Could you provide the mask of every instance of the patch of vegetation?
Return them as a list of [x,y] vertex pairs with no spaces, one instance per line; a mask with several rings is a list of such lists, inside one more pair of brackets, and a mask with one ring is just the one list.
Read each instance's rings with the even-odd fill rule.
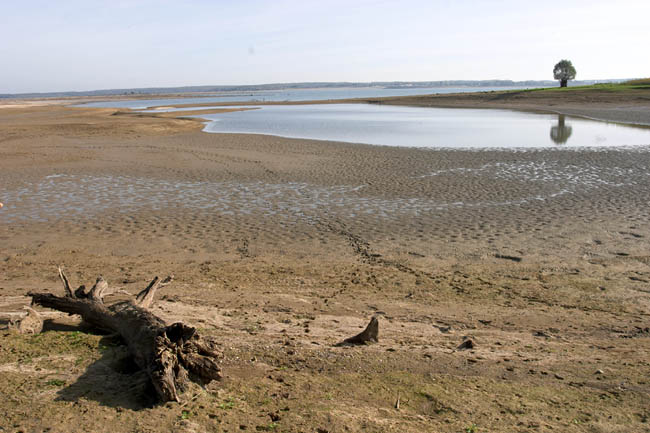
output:
[[48,381],[47,380],[46,385],[51,386],[64,386],[66,383],[66,381],[58,379],[52,379]]
[[249,323],[246,323],[243,329],[250,334],[254,334],[253,335],[266,329],[262,324],[258,323],[253,323],[247,322]]
[[650,90],[650,83],[639,83],[625,82],[623,83],[597,83],[592,85],[574,86],[563,88],[557,87],[533,89],[527,89],[530,91],[559,92],[586,91],[603,91],[616,92],[627,91],[637,89],[646,89]]
[[46,331],[38,334],[28,336],[17,334],[8,335],[4,338],[0,347],[0,357],[6,362],[19,362],[23,363],[27,360],[46,357],[45,358],[60,355],[69,356],[71,355],[84,360],[97,358],[101,355],[98,350],[99,342],[102,337],[97,335],[88,334],[81,332]]
[[474,423],[472,423],[472,424],[465,428],[464,431],[466,433],[474,433],[478,432],[478,426]]
[[181,415],[180,414],[179,418],[185,420],[190,418],[191,416],[191,412],[188,410],[182,410]]
[[440,398],[436,396],[432,390],[421,390],[416,393],[419,397],[423,397],[427,401],[423,406],[422,411],[428,413],[433,413],[437,415],[447,412],[456,412],[455,410],[442,402]]
[[75,331],[71,332],[60,332],[61,336],[64,341],[69,347],[77,349],[78,348],[88,348],[94,350],[98,348],[99,339],[100,337],[84,333],[80,331]]
[[650,78],[644,78],[640,79],[630,80],[623,83],[621,84],[628,85],[635,85],[650,86]]
[[259,431],[273,431],[278,427],[278,423],[272,422],[267,425],[260,425],[256,426],[256,430]]
[[234,408],[235,404],[234,398],[230,397],[223,402],[217,405],[220,409],[227,410]]

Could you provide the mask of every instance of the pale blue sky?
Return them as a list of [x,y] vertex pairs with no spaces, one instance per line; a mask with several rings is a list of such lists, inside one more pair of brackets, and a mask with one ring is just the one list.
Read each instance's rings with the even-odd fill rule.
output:
[[647,19],[650,15],[650,0],[482,1],[378,1],[374,0],[344,1],[243,0],[239,1],[177,0],[59,0],[0,0],[0,93],[82,90],[138,87],[319,81],[404,81],[472,79],[552,79],[552,67],[560,58],[572,59],[580,79],[650,77],[650,56],[646,55],[650,36]]

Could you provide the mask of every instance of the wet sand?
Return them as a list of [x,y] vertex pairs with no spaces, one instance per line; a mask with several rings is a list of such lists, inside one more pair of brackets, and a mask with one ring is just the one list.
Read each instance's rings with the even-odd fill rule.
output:
[[[650,256],[646,251],[650,231],[650,153],[647,148],[582,150],[463,151],[396,148],[240,134],[206,134],[196,120],[114,114],[119,110],[55,106],[0,109],[0,200],[6,205],[0,212],[0,317],[17,317],[30,289],[60,292],[55,267],[63,263],[76,283],[90,283],[100,274],[113,284],[135,293],[154,275],[175,274],[176,282],[164,291],[158,313],[171,320],[186,320],[223,340],[226,381],[198,394],[186,407],[193,415],[185,418],[177,406],[146,408],[139,394],[127,390],[135,378],[112,367],[120,347],[101,352],[102,337],[85,336],[83,348],[66,343],[66,332],[54,331],[41,338],[2,334],[2,389],[14,398],[4,404],[4,428],[88,430],[108,421],[115,431],[158,429],[185,431],[269,427],[269,413],[278,413],[280,431],[362,431],[460,431],[474,423],[484,430],[641,431],[647,425],[649,396]],[[357,332],[373,314],[380,317],[380,344],[361,348],[339,348],[332,345]],[[647,115],[644,102],[629,102],[627,109],[610,107],[611,101],[579,109],[624,112],[628,122]],[[478,343],[473,351],[455,350],[466,336]],[[76,323],[54,314],[53,330]],[[24,406],[38,407],[40,415],[24,417]],[[66,382],[57,389],[52,378]],[[222,408],[233,401],[234,411]]]

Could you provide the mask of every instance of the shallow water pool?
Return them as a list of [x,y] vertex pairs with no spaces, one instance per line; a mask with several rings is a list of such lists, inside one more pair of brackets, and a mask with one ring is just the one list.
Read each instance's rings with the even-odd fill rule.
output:
[[540,148],[562,146],[593,147],[650,145],[650,128],[639,127],[550,114],[539,114],[505,110],[428,108],[361,104],[325,104],[321,105],[290,105],[262,106],[254,110],[194,116],[209,120],[204,130],[213,133],[246,133],[276,135],[286,137],[396,146],[442,148]]

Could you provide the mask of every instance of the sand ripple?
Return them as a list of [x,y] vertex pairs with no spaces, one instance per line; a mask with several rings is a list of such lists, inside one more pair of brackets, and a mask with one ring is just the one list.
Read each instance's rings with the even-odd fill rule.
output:
[[[157,211],[178,209],[217,212],[223,215],[259,215],[312,221],[320,214],[349,218],[359,216],[392,219],[455,208],[483,208],[518,205],[602,187],[624,188],[638,186],[640,178],[646,179],[649,174],[636,168],[569,165],[544,161],[508,163],[502,162],[488,163],[476,168],[460,167],[434,171],[416,178],[423,179],[451,175],[488,181],[518,182],[532,185],[525,194],[514,196],[509,200],[488,200],[459,193],[457,199],[445,200],[428,197],[402,198],[387,198],[364,194],[365,185],[320,186],[297,182],[279,183],[249,182],[190,182],[127,176],[51,175],[41,180],[4,193],[7,209],[1,217],[6,223],[21,220],[45,221],[59,217],[91,217],[109,212],[129,213],[145,210]],[[536,189],[533,184],[547,184],[542,188]]]

